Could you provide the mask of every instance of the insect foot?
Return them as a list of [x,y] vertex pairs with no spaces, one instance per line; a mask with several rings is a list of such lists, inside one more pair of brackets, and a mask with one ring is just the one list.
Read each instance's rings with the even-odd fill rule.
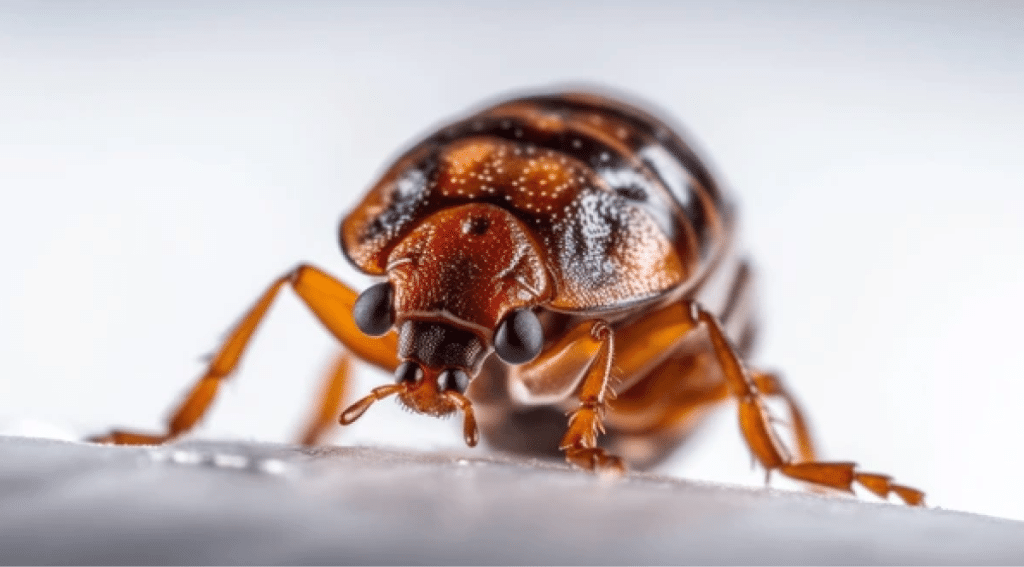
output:
[[560,448],[566,452],[566,460],[570,463],[584,469],[599,472],[609,472],[618,475],[625,473],[626,467],[622,459],[596,446],[597,434],[604,431],[601,418],[601,411],[592,404],[585,403],[572,414],[569,421],[569,428],[561,443]]
[[626,466],[621,458],[610,454],[602,448],[594,447],[592,448],[571,448],[566,451],[566,460],[570,463],[584,469],[600,473],[610,473],[617,476],[625,474],[626,470]]

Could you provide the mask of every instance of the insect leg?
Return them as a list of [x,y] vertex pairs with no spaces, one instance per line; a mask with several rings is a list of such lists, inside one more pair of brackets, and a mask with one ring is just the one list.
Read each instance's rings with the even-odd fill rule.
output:
[[515,368],[513,383],[520,384],[527,392],[527,396],[535,400],[545,398],[559,400],[578,389],[579,407],[570,414],[568,429],[559,445],[569,462],[586,469],[607,469],[621,472],[625,468],[620,458],[609,454],[596,446],[598,433],[603,431],[602,421],[607,398],[612,395],[610,386],[614,340],[612,329],[603,321],[586,321],[572,329],[556,343],[550,346],[534,360]]
[[620,392],[609,406],[605,421],[609,434],[607,446],[637,469],[649,469],[662,461],[689,438],[697,427],[715,410],[731,398],[729,391],[718,376],[717,363],[701,352],[701,356],[687,355],[671,358],[656,368],[634,387]]
[[341,404],[347,397],[348,386],[353,369],[351,355],[346,351],[342,351],[335,359],[329,370],[325,375],[321,391],[307,423],[298,439],[298,443],[309,446],[321,444],[335,425],[341,409]]
[[351,311],[357,297],[356,292],[319,269],[309,265],[301,265],[274,281],[243,316],[214,355],[206,371],[186,395],[184,401],[177,406],[167,421],[167,431],[162,434],[149,434],[118,430],[90,438],[91,441],[121,444],[159,444],[191,430],[203,417],[210,408],[222,380],[227,378],[235,369],[254,332],[282,287],[290,285],[318,319],[346,348],[362,360],[392,371],[396,363],[397,339],[394,333],[377,338],[366,337],[358,328],[352,318]]
[[695,303],[690,303],[689,313],[692,320],[707,328],[711,343],[731,392],[739,404],[739,417],[742,434],[755,457],[768,471],[776,470],[791,478],[835,489],[852,492],[852,486],[855,481],[883,498],[894,492],[909,505],[922,505],[924,494],[918,490],[890,482],[886,475],[858,472],[853,462],[822,462],[816,461],[796,462],[780,440],[773,426],[761,392],[752,373],[745,367],[714,316]]
[[[722,375],[717,361],[710,352],[678,355],[665,361],[644,377],[640,386],[619,392],[606,417],[606,424],[615,430],[614,446],[630,461],[639,453],[638,462],[656,462],[677,445],[701,422],[704,417],[722,403],[731,399],[731,392]],[[789,413],[788,423],[792,427],[799,461],[813,461],[815,457],[814,444],[802,409],[777,375],[754,371],[753,380],[760,392],[768,396],[778,396],[787,406]],[[618,329],[619,345],[625,342],[622,338],[631,328]],[[622,346],[617,353],[617,361],[622,359]]]
[[753,381],[759,391],[764,394],[781,398],[786,403],[790,416],[790,424],[792,428],[800,461],[814,461],[816,453],[813,440],[808,423],[799,404],[793,396],[785,387],[780,377],[776,374],[758,371],[753,371]]
[[513,382],[526,390],[526,398],[535,402],[547,400],[556,403],[579,388],[580,407],[571,415],[569,428],[560,445],[569,461],[582,467],[591,469],[607,463],[616,470],[622,466],[621,460],[596,447],[597,434],[603,430],[606,400],[613,398],[616,391],[624,392],[671,356],[677,347],[697,325],[685,316],[683,304],[671,304],[626,327],[617,330],[613,340],[611,329],[602,323],[585,322],[573,329],[536,359],[513,370]]
[[609,386],[612,375],[612,366],[614,347],[614,333],[604,322],[594,322],[590,328],[592,338],[600,343],[600,347],[593,359],[582,382],[578,396],[581,405],[570,414],[568,429],[558,448],[566,452],[566,460],[588,470],[609,470],[623,473],[626,467],[621,459],[596,446],[598,433],[604,433],[603,421],[607,399],[614,396]]

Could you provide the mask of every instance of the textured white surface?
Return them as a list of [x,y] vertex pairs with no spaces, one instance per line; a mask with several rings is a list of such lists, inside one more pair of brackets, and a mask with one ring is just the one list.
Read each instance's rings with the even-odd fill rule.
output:
[[300,449],[282,445],[194,442],[151,448],[107,447],[0,435],[0,562],[7,564],[251,564],[947,564],[1024,563],[1024,524],[981,516],[760,489],[741,488],[638,475],[609,480],[554,464],[440,453],[414,453],[365,448]]

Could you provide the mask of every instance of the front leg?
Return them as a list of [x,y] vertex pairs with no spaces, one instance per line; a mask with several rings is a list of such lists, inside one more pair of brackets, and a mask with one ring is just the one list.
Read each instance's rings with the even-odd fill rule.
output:
[[595,322],[590,329],[592,339],[600,342],[600,347],[581,385],[579,396],[580,406],[570,416],[568,429],[560,444],[560,449],[566,451],[566,458],[569,462],[586,469],[621,473],[625,471],[625,465],[620,457],[608,454],[605,450],[597,447],[597,437],[599,433],[604,433],[603,420],[606,407],[606,400],[614,395],[609,386],[612,375],[612,365],[614,349],[614,333],[608,325],[602,322]]
[[[116,430],[89,438],[95,442],[135,445],[164,443],[193,429],[208,412],[222,383],[235,371],[254,333],[281,289],[286,286],[292,287],[302,301],[347,350],[363,361],[384,369],[393,371],[396,365],[397,338],[393,332],[378,338],[368,337],[360,331],[352,318],[351,312],[358,295],[355,291],[316,267],[309,265],[301,265],[274,280],[245,314],[213,355],[205,373],[195,383],[168,418],[166,432],[150,433]],[[335,409],[337,402],[329,396],[339,397],[350,374],[346,360],[332,372],[332,382],[321,403],[320,417],[315,417],[305,436],[311,443],[321,435],[326,423],[334,421],[323,416]]]

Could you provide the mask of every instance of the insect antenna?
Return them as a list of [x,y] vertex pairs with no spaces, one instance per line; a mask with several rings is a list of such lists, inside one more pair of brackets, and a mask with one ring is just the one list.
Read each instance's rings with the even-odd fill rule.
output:
[[344,410],[339,418],[339,423],[343,425],[349,425],[363,415],[367,409],[377,401],[405,390],[408,387],[404,384],[391,384],[377,387],[372,390],[370,394],[359,400]]

